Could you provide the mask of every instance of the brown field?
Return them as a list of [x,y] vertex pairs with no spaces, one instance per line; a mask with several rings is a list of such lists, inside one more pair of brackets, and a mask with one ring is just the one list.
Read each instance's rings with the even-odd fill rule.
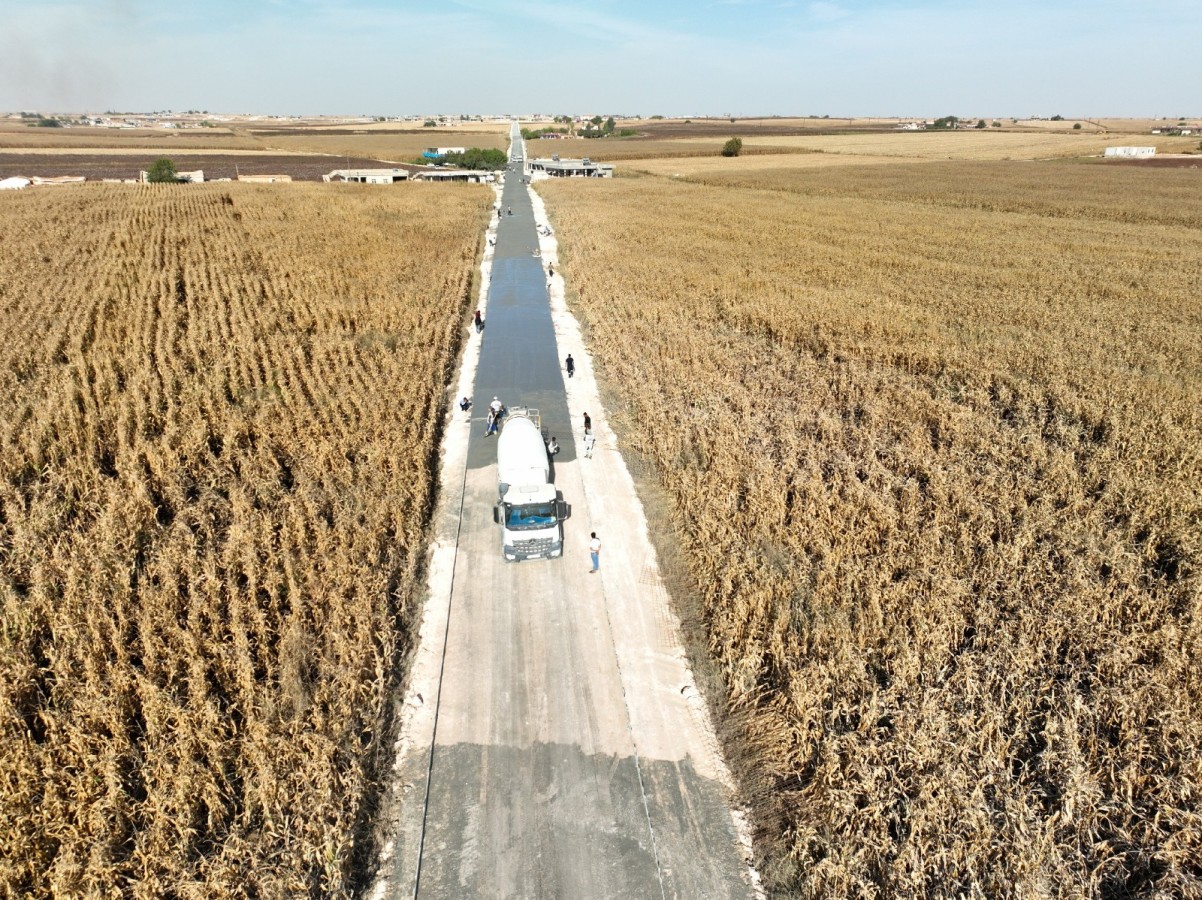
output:
[[357,157],[336,157],[300,154],[280,154],[244,151],[230,155],[216,150],[204,152],[173,153],[163,152],[138,154],[121,151],[102,153],[50,153],[46,152],[12,153],[0,151],[0,177],[18,175],[27,177],[36,176],[82,175],[91,180],[114,179],[135,179],[157,159],[165,155],[174,162],[178,171],[202,170],[209,181],[221,178],[235,179],[238,174],[288,174],[295,180],[321,181],[322,176],[337,168],[381,167],[379,160]]
[[47,150],[85,154],[98,150],[140,152],[173,157],[186,155],[190,151],[250,151],[312,154],[404,162],[414,160],[429,146],[457,146],[508,149],[508,124],[475,123],[451,128],[398,129],[395,123],[359,123],[347,126],[328,123],[299,124],[247,121],[214,128],[177,130],[153,128],[116,129],[91,127],[37,128],[10,121],[0,121],[0,149],[30,152]]
[[0,717],[0,895],[7,897],[343,897],[352,895],[375,851],[368,827],[392,761],[394,700],[412,635],[448,373],[455,359],[479,244],[492,194],[484,188],[428,186],[420,191],[296,185],[288,189],[232,184],[14,192],[0,199],[5,247],[0,263]]
[[819,153],[892,158],[986,160],[1024,160],[1100,156],[1106,147],[1127,145],[1156,146],[1161,154],[1197,151],[1200,142],[1194,137],[1173,137],[1164,135],[1075,132],[1070,130],[1004,129],[904,132],[887,125],[819,129],[789,128],[782,126],[757,128],[756,121],[742,128],[743,119],[735,124],[715,124],[707,128],[673,130],[661,123],[628,125],[640,129],[639,137],[587,139],[580,138],[540,139],[527,142],[528,152],[537,158],[557,153],[564,157],[588,157],[601,161],[675,159],[687,157],[719,157],[725,141],[735,135],[743,140],[742,155]]
[[722,670],[727,747],[753,811],[759,864],[773,890],[789,897],[1199,897],[1202,889],[1202,368],[1202,227],[1194,172],[1033,163],[941,164],[749,173],[703,184],[643,175],[605,182],[540,183],[558,233],[569,294],[615,402],[623,441],[657,471],[696,594],[706,652]]
[[508,134],[495,131],[469,131],[465,129],[431,129],[407,131],[344,133],[323,130],[319,133],[295,132],[282,133],[260,131],[253,133],[264,149],[358,156],[398,162],[409,162],[420,156],[425,149],[432,146],[450,146],[479,147],[483,149],[508,149]]
[[39,148],[65,148],[81,151],[105,148],[124,148],[132,151],[162,149],[173,151],[203,149],[252,150],[262,149],[262,145],[248,135],[235,133],[227,128],[210,128],[190,130],[177,130],[150,128],[116,129],[93,127],[47,128],[31,127],[14,123],[0,123],[0,148],[34,149]]

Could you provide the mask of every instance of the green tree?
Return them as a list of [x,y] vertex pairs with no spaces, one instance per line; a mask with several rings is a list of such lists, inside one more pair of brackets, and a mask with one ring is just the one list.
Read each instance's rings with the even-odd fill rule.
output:
[[1079,123],[1074,123],[1073,128],[1075,130],[1080,130],[1082,129],[1082,125],[1078,122]]
[[423,127],[437,127],[437,121],[433,119],[426,119],[423,123]]
[[174,162],[168,158],[164,157],[156,160],[147,170],[147,181],[151,183],[176,183],[180,181]]
[[725,157],[736,157],[740,155],[743,143],[740,137],[731,137],[724,145],[720,154]]
[[931,127],[935,129],[955,129],[958,125],[959,119],[955,116],[946,116],[935,120]]
[[984,119],[979,119],[975,127],[978,129],[983,129],[987,127],[987,124]]
[[603,127],[603,131],[606,135],[610,135],[614,132],[615,126],[615,119],[611,116],[606,119]]

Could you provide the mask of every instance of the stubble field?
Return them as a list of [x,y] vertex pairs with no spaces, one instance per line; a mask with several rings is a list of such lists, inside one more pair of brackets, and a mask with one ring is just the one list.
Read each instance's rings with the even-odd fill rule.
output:
[[727,748],[754,813],[759,864],[775,892],[801,897],[1202,897],[1202,404],[1202,245],[1196,173],[1021,163],[947,163],[705,177],[707,184],[642,175],[605,182],[540,184],[558,234],[570,301],[620,407],[616,414],[623,440],[650,461],[666,493],[697,598],[708,652],[722,670]]
[[398,189],[231,185],[28,191],[2,198],[5,252],[0,261],[0,728],[0,896],[256,897],[349,896],[375,853],[368,828],[392,754],[394,695],[411,638],[447,376],[452,366],[491,193],[474,187]]

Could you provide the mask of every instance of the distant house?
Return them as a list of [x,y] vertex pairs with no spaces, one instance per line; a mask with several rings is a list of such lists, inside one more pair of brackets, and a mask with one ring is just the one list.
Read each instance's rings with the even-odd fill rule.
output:
[[461,147],[429,147],[422,153],[423,157],[429,159],[439,159],[444,157],[449,154],[464,154],[467,148]]
[[437,182],[441,183],[450,182],[491,183],[495,181],[495,176],[492,172],[479,170],[455,169],[432,169],[417,173],[416,179],[426,182]]
[[1129,146],[1107,147],[1104,152],[1104,157],[1117,158],[1148,158],[1154,156],[1157,149],[1153,146],[1149,147]]
[[261,183],[282,183],[291,182],[293,178],[289,175],[283,174],[268,175],[270,174],[253,174],[247,175],[243,174],[239,174],[237,178],[238,182]]
[[544,158],[531,160],[527,166],[532,175],[547,177],[598,177],[605,178],[613,176],[614,168],[613,164],[605,164],[597,163],[588,158],[576,159],[560,159],[557,153],[549,159]]
[[[186,172],[181,171],[176,173],[177,177],[180,182],[193,183],[203,183],[205,180],[204,170],[194,170],[196,171]],[[138,181],[142,183],[147,183],[149,176],[147,170],[140,170]]]
[[333,182],[375,184],[392,184],[409,180],[409,173],[406,169],[394,168],[382,168],[378,169],[351,169],[335,170],[323,176],[323,182]]

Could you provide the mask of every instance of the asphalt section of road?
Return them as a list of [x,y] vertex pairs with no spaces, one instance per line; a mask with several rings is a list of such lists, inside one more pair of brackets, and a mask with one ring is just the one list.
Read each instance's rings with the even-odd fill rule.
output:
[[[586,488],[584,467],[594,461],[577,457],[561,365],[531,201],[518,171],[510,174],[504,187],[475,382],[473,419],[455,418],[463,455],[443,462],[462,471],[462,500],[443,516],[433,564],[452,584],[444,618],[429,614],[423,629],[408,705],[416,711],[399,752],[397,775],[404,785],[400,814],[376,896],[431,898],[728,898],[753,896],[722,781],[709,763],[696,763],[680,735],[690,734],[695,721],[678,721],[682,688],[672,665],[679,653],[656,634],[655,622],[668,619],[666,594],[636,615],[623,613],[623,604],[639,595],[640,562],[610,555],[609,547],[622,548],[623,502]],[[497,495],[495,438],[485,438],[482,414],[494,395],[512,406],[535,406],[564,449],[555,459],[555,484],[574,509],[565,529],[565,558],[509,564],[502,559],[500,530],[491,519]],[[589,573],[588,533],[604,530],[601,573]]]

